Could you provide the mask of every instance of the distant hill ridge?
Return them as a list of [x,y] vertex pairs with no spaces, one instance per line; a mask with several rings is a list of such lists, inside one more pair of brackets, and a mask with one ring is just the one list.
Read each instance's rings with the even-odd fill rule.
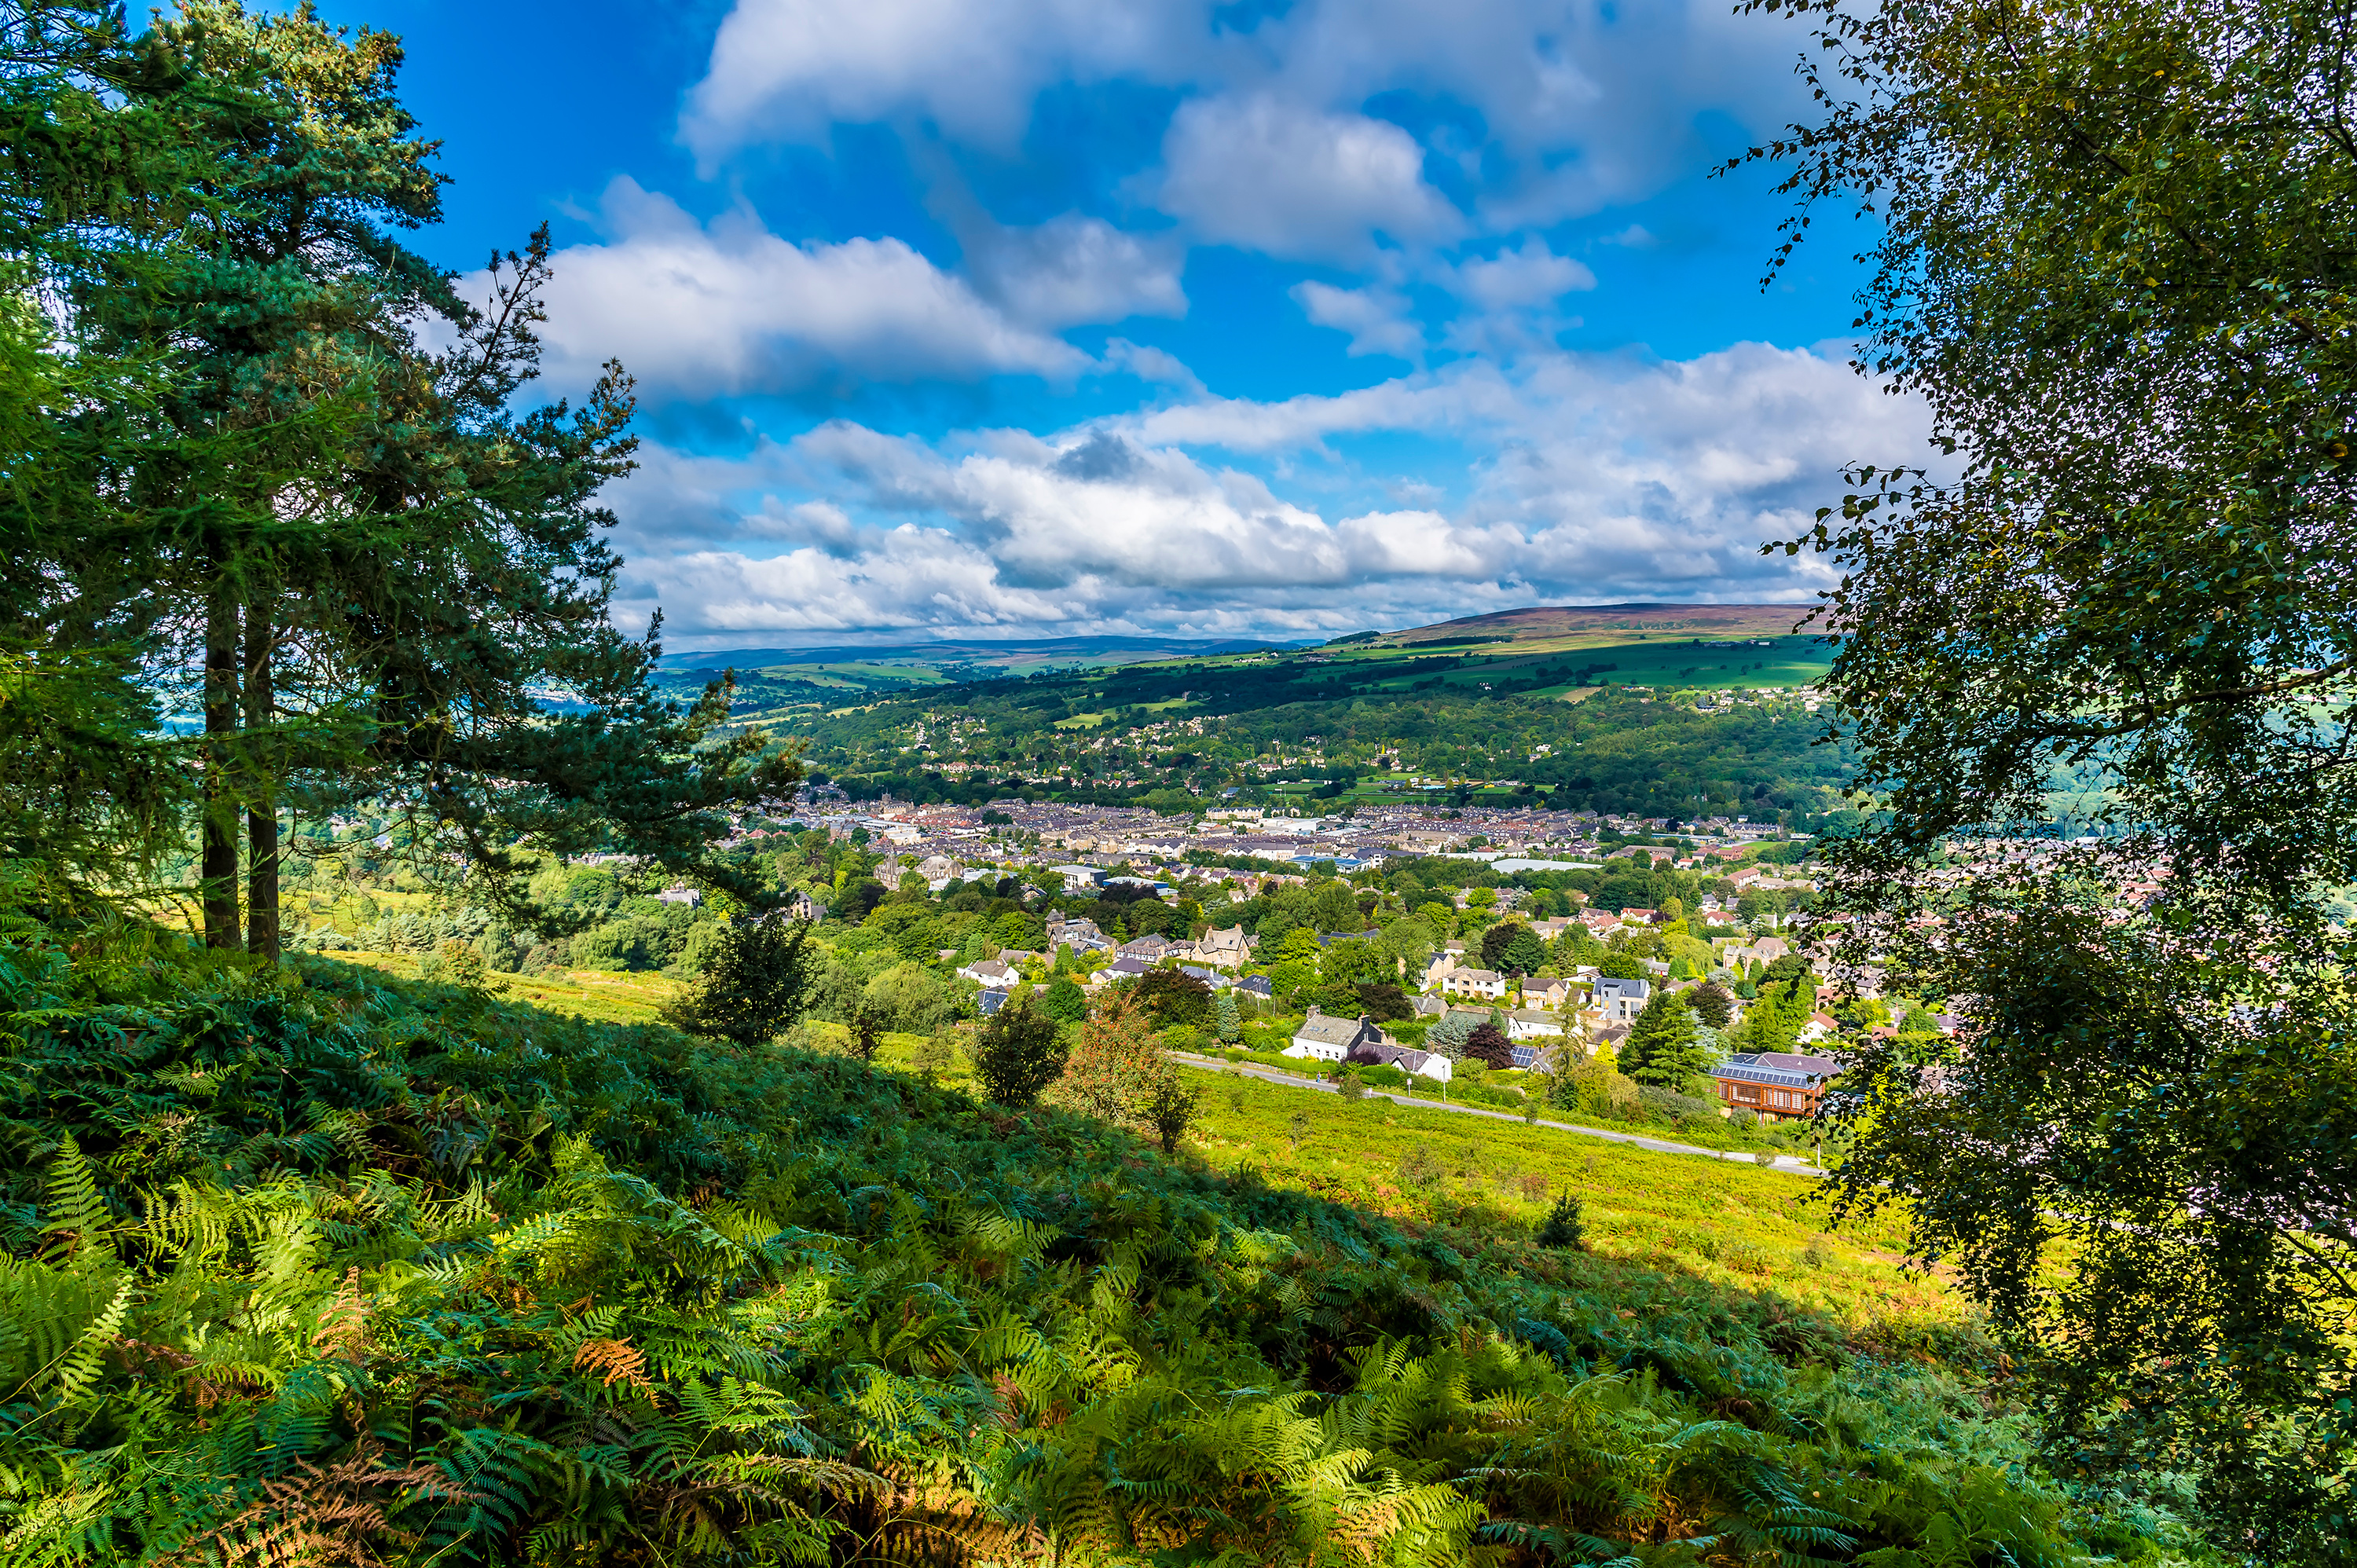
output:
[[1160,658],[1183,658],[1316,646],[1315,639],[1290,641],[1240,639],[1203,639],[1109,635],[1074,638],[1001,640],[966,638],[918,642],[853,644],[797,648],[748,648],[666,652],[662,663],[669,671],[832,663],[889,663],[1029,665],[1076,660],[1126,662]]
[[[1568,641],[1572,644],[1597,644],[1665,637],[1793,637],[1815,604],[1533,604],[1516,611],[1500,611],[1357,637],[1350,639],[1359,649],[1411,649],[1427,644],[1528,644],[1532,641]],[[1807,634],[1822,634],[1822,628],[1810,628]]]
[[1586,606],[1530,607],[1469,617],[1383,633],[1368,641],[1374,646],[1402,646],[1449,637],[1480,637],[1515,641],[1585,638],[1605,640],[1598,634],[1617,633],[1644,636],[1680,632],[1724,637],[1770,638],[1793,635],[1816,605],[1805,602],[1776,604],[1689,604],[1631,603]]

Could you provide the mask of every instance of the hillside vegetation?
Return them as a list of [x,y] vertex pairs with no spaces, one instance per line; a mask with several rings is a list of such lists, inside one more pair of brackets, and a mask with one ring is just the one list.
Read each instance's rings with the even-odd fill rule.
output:
[[[1859,1342],[1833,1313],[1690,1273],[1661,1240],[1588,1252],[1533,1245],[1525,1203],[1359,1207],[1352,1183],[1292,1184],[1231,1155],[1268,1142],[1279,1104],[1213,1105],[1206,1159],[1168,1160],[1106,1125],[1046,1111],[1016,1116],[908,1076],[821,1054],[698,1043],[660,1026],[601,1025],[316,959],[272,972],[131,932],[60,934],[20,926],[0,955],[0,1122],[9,1141],[1,1537],[10,1562],[712,1563],[868,1561],[1589,1562],[1609,1558],[2046,1563],[2136,1545],[2138,1519],[2030,1477],[2001,1395],[1974,1370]],[[1610,1210],[1652,1202],[1620,1153],[1600,1155],[1598,1233],[1634,1235]],[[1790,1181],[1714,1169],[1764,1220]]]

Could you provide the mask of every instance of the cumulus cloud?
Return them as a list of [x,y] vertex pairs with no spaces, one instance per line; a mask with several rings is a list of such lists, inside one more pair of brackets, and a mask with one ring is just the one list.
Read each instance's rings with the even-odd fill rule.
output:
[[555,253],[545,338],[551,379],[560,387],[577,385],[607,357],[618,357],[654,392],[697,397],[791,389],[840,374],[889,381],[1010,372],[1069,378],[1088,367],[1088,357],[1066,342],[1011,317],[896,237],[796,244],[771,233],[751,214],[738,210],[701,225],[668,197],[646,191],[626,177],[613,181],[601,204],[602,242],[565,247]]
[[[616,498],[639,552],[630,572],[634,602],[669,602],[677,631],[708,640],[760,631],[938,628],[1052,635],[1081,629],[1314,630],[1388,618],[1399,623],[1538,600],[1795,598],[1822,581],[1817,562],[1759,555],[1762,541],[1797,535],[1850,461],[1915,456],[1926,425],[1920,409],[1853,377],[1837,355],[1747,344],[1679,363],[1562,356],[1512,381],[1498,373],[1421,374],[1359,392],[1259,407],[1228,402],[1092,424],[1049,436],[995,429],[932,444],[837,420],[740,462],[660,458]],[[1255,414],[1304,445],[1331,435],[1458,435],[1484,457],[1462,496],[1402,506],[1309,505],[1262,475],[1207,460],[1194,448],[1224,444]],[[737,537],[718,538],[708,524],[715,500],[733,490]],[[704,520],[662,553],[662,515]]]
[[1156,199],[1162,209],[1185,220],[1198,237],[1295,259],[1359,261],[1372,255],[1376,236],[1418,247],[1454,239],[1464,228],[1462,217],[1423,177],[1424,148],[1401,127],[1361,114],[1321,112],[1264,94],[1189,100],[1175,114],[1164,144],[1165,170]]
[[961,225],[966,266],[979,290],[1010,317],[1028,325],[1048,329],[1120,321],[1134,316],[1181,317],[1188,304],[1180,281],[1184,249],[1175,235],[1143,235],[1122,231],[1101,219],[1069,213],[1039,226],[1006,229],[982,220]]
[[1543,238],[1531,235],[1516,249],[1503,251],[1494,258],[1469,260],[1443,274],[1454,292],[1481,308],[1496,311],[1547,306],[1567,293],[1594,289],[1598,282],[1591,270],[1577,259],[1555,255]]
[[[683,117],[683,134],[707,164],[762,139],[822,142],[834,124],[908,121],[1007,151],[1019,142],[1037,96],[1052,83],[1127,81],[1177,89],[1190,105],[1221,105],[1168,151],[1198,159],[1195,168],[1251,170],[1225,156],[1239,130],[1294,131],[1325,114],[1352,119],[1382,93],[1470,107],[1497,158],[1466,157],[1480,178],[1488,226],[1503,232],[1642,197],[1694,161],[1697,112],[1713,107],[1761,128],[1796,117],[1803,102],[1789,68],[1801,39],[1708,0],[1618,7],[1597,0],[1475,0],[1443,7],[1420,0],[1301,0],[1271,16],[1243,18],[1209,0],[1146,0],[1109,7],[1063,0],[736,0]],[[1358,148],[1389,167],[1394,145],[1361,124]],[[1393,221],[1437,215],[1411,208],[1386,212]],[[1177,199],[1195,206],[1195,189],[1182,177]],[[1290,227],[1274,227],[1280,239],[1302,243]]]
[[1396,291],[1378,285],[1351,291],[1312,280],[1297,285],[1290,292],[1312,322],[1351,334],[1350,355],[1383,353],[1420,360],[1425,344],[1421,325],[1409,317],[1409,301]]
[[759,139],[823,142],[835,123],[869,123],[913,113],[962,138],[1009,147],[1028,123],[1033,95],[1060,80],[1100,81],[1121,75],[1164,81],[1195,65],[1210,43],[1209,5],[1201,0],[1103,6],[1079,0],[739,0],[716,34],[706,76],[691,92],[681,124],[684,139],[707,164]]

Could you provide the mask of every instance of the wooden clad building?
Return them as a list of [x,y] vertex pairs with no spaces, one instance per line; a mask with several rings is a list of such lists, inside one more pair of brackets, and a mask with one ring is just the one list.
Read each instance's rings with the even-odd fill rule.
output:
[[1747,1110],[1767,1118],[1781,1119],[1813,1116],[1826,1085],[1843,1070],[1843,1063],[1836,1058],[1784,1053],[1738,1054],[1709,1070],[1723,1108]]

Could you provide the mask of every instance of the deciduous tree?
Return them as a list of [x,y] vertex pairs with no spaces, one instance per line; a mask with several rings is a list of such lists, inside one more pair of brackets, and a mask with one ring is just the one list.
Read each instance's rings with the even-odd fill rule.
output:
[[[1856,1138],[1833,1185],[1845,1209],[1907,1203],[1918,1257],[1951,1265],[2011,1341],[2058,1455],[2076,1470],[2147,1472],[2158,1454],[2190,1475],[2222,1549],[2255,1563],[2346,1562],[2357,1457],[2356,1009],[2347,980],[2357,952],[2328,918],[2330,895],[2357,873],[2357,162],[2347,7],[2308,0],[2162,0],[2133,5],[2032,8],[2000,0],[1935,5],[1795,5],[1819,37],[1804,65],[1823,114],[1769,147],[1795,195],[1870,208],[1878,238],[1859,323],[1864,366],[1930,409],[1937,472],[1909,453],[1866,470],[1792,550],[1824,550],[1842,575],[1824,609],[1842,643],[1828,684],[1861,753],[1865,831],[1833,842],[1831,902],[1852,915],[1852,952],[1910,989],[1957,999],[1969,1050],[1915,1031],[1867,1047],[1834,1102]],[[1973,853],[1989,833],[2053,835],[2062,782],[2075,834],[2036,866]],[[1968,879],[1929,873],[1959,834]],[[2059,1283],[2042,1272],[2061,1240],[2074,1270]]]

